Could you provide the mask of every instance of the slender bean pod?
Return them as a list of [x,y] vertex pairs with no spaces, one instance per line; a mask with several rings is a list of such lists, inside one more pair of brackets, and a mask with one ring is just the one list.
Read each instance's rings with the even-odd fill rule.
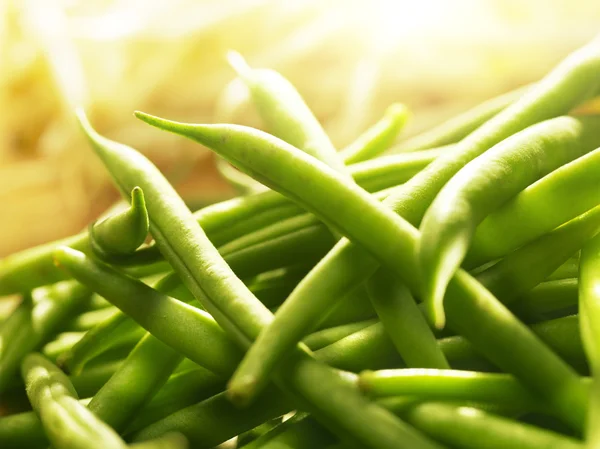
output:
[[79,403],[77,393],[64,373],[40,355],[34,353],[27,356],[23,363],[22,371],[26,386],[28,396],[43,425],[45,431],[52,445],[58,449],[100,448],[123,449],[127,446],[113,430],[101,421],[83,405]]
[[417,256],[423,287],[422,297],[427,307],[428,317],[439,329],[444,325],[443,298],[447,284],[462,263],[470,245],[476,227],[487,215],[528,186],[557,168],[600,146],[600,118],[575,118],[563,116],[532,125],[504,140],[467,164],[443,187],[427,211],[420,226],[421,238]]
[[382,119],[366,131],[357,140],[339,152],[346,165],[371,159],[386,151],[392,144],[405,125],[409,117],[409,112],[407,107],[402,104],[396,103],[387,108]]
[[[600,205],[600,182],[596,176],[600,167],[600,148],[552,172],[527,188],[490,215],[479,225],[474,235],[472,249],[465,260],[465,265],[471,267],[477,266],[484,262],[496,259],[518,248],[528,241],[540,236],[593,208]],[[520,223],[516,232],[514,223]],[[497,239],[501,236],[501,242]]]

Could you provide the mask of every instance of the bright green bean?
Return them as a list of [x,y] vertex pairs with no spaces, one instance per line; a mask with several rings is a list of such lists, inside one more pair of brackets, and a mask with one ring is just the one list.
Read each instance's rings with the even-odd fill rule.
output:
[[[336,173],[282,142],[258,131],[231,125],[184,125],[137,113],[139,117],[158,126],[186,135],[214,149],[266,184],[286,193],[320,217],[325,217],[348,236],[360,243],[361,248],[344,242],[335,246],[344,250],[344,260],[339,259],[336,248],[320,261],[311,273],[323,273],[322,267],[327,266],[332,272],[307,289],[312,281],[310,274],[297,286],[311,294],[302,296],[303,302],[287,300],[278,312],[278,319],[258,336],[261,344],[255,344],[237,371],[234,395],[249,398],[258,390],[272,368],[287,352],[290,345],[302,338],[339,292],[340,286],[356,286],[377,267],[377,263],[364,250],[366,249],[386,262],[414,292],[418,290],[412,256],[419,233],[406,222],[382,207],[363,191],[348,183]],[[518,377],[524,384],[546,397],[565,421],[576,427],[582,426],[585,396],[575,373],[516,319],[488,292],[476,281],[464,272],[459,271],[449,286],[447,304],[452,327],[468,338],[495,363]],[[516,126],[510,118],[502,132],[514,131],[511,126]],[[252,157],[248,157],[247,148],[253,148]],[[308,186],[304,179],[312,179]]]
[[444,122],[427,131],[420,133],[401,142],[389,150],[395,153],[414,152],[456,143],[463,139],[493,117],[523,96],[532,86],[527,85],[488,100],[472,108],[467,111]]
[[443,328],[444,323],[443,298],[447,283],[462,263],[469,247],[476,227],[487,215],[528,186],[557,168],[600,146],[600,118],[576,118],[563,116],[535,124],[502,141],[464,166],[441,190],[425,214],[420,226],[421,238],[417,257],[423,284],[422,297],[427,307],[427,315],[437,328]]
[[351,323],[328,328],[315,332],[307,336],[303,341],[311,350],[315,351],[328,346],[360,330],[370,326],[376,323],[376,319],[369,320]]
[[83,313],[74,318],[65,328],[68,331],[87,331],[105,321],[112,318],[116,314],[120,313],[117,308],[111,306],[93,310]]
[[451,370],[425,369],[397,369],[393,370],[367,371],[360,374],[359,385],[366,393],[373,397],[404,396],[413,396],[425,400],[433,400],[468,401],[509,405],[525,409],[545,409],[541,402],[527,390],[513,377],[506,374]]
[[477,279],[498,298],[505,304],[510,304],[537,285],[581,248],[586,242],[600,232],[600,205],[549,233],[538,238],[508,255],[499,262],[478,274]]
[[564,312],[572,309],[577,306],[578,300],[578,283],[577,278],[571,278],[552,281],[543,282],[515,302],[511,307],[514,312],[528,322],[539,321],[550,318],[557,312]]
[[265,187],[248,176],[231,166],[227,161],[222,158],[217,157],[215,160],[215,166],[222,177],[241,195],[247,195],[260,192],[265,190]]
[[[152,397],[163,385],[183,358],[179,353],[173,350],[148,333],[136,346],[114,375],[109,380],[93,397],[88,407],[96,416],[118,431],[123,431],[134,416]],[[165,354],[171,355],[168,358]]]
[[388,107],[385,112],[383,117],[374,125],[367,130],[352,143],[344,149],[340,151],[340,156],[346,165],[371,159],[386,151],[392,144],[400,132],[404,127],[410,115],[408,109],[404,104],[396,103]]
[[600,330],[599,326],[600,312],[599,274],[600,264],[600,237],[595,237],[586,244],[581,252],[579,283],[579,309],[581,337],[592,375],[592,384],[588,409],[585,435],[587,448],[594,448],[600,446],[600,431],[597,425],[600,414]]
[[[556,170],[525,189],[499,209],[492,213],[480,224],[474,235],[472,249],[465,260],[467,266],[476,266],[486,261],[498,258],[521,246],[526,242],[546,233],[568,221],[600,204],[600,181],[596,175],[600,169],[600,148]],[[515,223],[519,223],[518,232],[515,232]]]
[[27,356],[23,362],[22,372],[28,396],[35,411],[38,415],[50,442],[57,449],[112,448],[124,449],[126,445],[113,430],[101,421],[83,405],[78,402],[78,397],[76,392],[66,375],[55,366],[40,355],[34,353]]
[[386,270],[381,269],[368,279],[367,288],[371,301],[382,323],[402,358],[409,367],[436,368],[449,368],[448,363],[441,349],[436,342],[434,334],[426,322],[422,313],[408,289],[400,281],[394,274]]
[[123,212],[110,216],[102,221],[92,224],[89,228],[89,241],[94,254],[104,260],[109,260],[133,253],[139,247],[143,244],[148,234],[149,228],[149,221],[144,198],[143,192],[139,187],[135,187],[131,192],[131,206]]
[[557,449],[581,449],[582,445],[576,440],[551,431],[530,425],[524,424],[470,407],[461,407],[440,403],[424,403],[416,406],[400,414],[417,428],[427,433],[440,442],[463,449]]
[[255,105],[261,117],[272,134],[320,160],[341,173],[345,173],[345,167],[329,138],[300,95],[291,83],[276,71],[268,69],[251,69],[239,53],[228,52],[228,60],[230,64],[249,89]]

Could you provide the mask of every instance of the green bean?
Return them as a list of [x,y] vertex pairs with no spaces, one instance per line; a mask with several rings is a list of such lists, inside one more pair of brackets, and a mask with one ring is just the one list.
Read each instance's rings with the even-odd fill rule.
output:
[[165,384],[150,401],[126,427],[125,434],[132,434],[182,409],[204,400],[223,391],[225,380],[198,366],[194,367],[196,368],[173,374]]
[[267,69],[253,69],[249,67],[241,55],[235,52],[228,52],[228,59],[229,63],[250,90],[251,96],[260,115],[271,133],[312,156],[322,161],[340,173],[345,173],[345,167],[329,138],[300,95],[289,81],[276,71]]
[[451,370],[427,369],[395,369],[393,370],[367,371],[360,373],[359,384],[362,390],[372,397],[407,396],[413,396],[425,400],[443,400],[468,401],[509,405],[525,409],[544,409],[538,398],[534,396],[527,390],[513,377],[506,374]]
[[586,242],[600,232],[600,205],[547,234],[542,236],[508,255],[499,262],[478,274],[477,279],[498,298],[505,304],[511,304],[521,296],[536,286],[581,248]]
[[459,407],[441,403],[424,403],[411,408],[407,411],[400,414],[414,426],[430,435],[440,442],[465,449],[503,449],[507,448],[524,449],[575,449],[583,447],[578,441],[554,432],[518,422],[491,414],[472,407]]
[[88,398],[92,396],[105,384],[121,365],[123,361],[118,361],[114,362],[109,362],[101,365],[88,368],[76,375],[70,375],[69,378],[75,389],[80,397]]
[[[90,285],[106,298],[112,301],[133,317],[157,337],[175,348],[185,356],[217,373],[227,374],[233,371],[241,355],[225,336],[210,316],[196,309],[160,294],[144,284],[119,273],[106,266],[94,262],[81,253],[65,248],[54,252],[58,262],[80,281]],[[354,438],[358,434],[359,441],[371,441],[370,446],[395,447],[399,435],[418,447],[429,447],[429,442],[423,441],[404,430],[401,424],[389,420],[389,415],[381,412],[379,407],[370,405],[352,388],[343,381],[343,376],[308,357],[305,353],[298,351],[292,354],[278,375],[277,381],[285,386],[286,391],[292,391],[295,398],[313,410],[333,428],[341,427],[345,429],[353,425],[355,429],[350,433]],[[334,396],[322,398],[322,388],[337,392]],[[355,422],[367,418],[370,424],[368,430]],[[193,434],[196,430],[188,429],[184,434],[194,441]],[[372,441],[368,437],[375,431],[378,435]],[[342,420],[342,424],[338,424],[329,420]],[[144,439],[154,435],[144,433]],[[340,415],[340,410],[345,410],[345,416]],[[339,432],[342,438],[347,437],[343,432]]]
[[81,314],[74,318],[66,327],[66,331],[86,331],[113,317],[116,314],[120,313],[117,308],[111,306],[109,307],[105,307],[101,309],[92,310]]
[[397,145],[391,148],[391,151],[395,153],[412,152],[420,151],[455,143],[460,141],[507,107],[514,103],[528,91],[532,86],[526,85],[488,100],[472,108],[467,111],[444,122],[427,131],[421,133],[402,141]]
[[315,330],[320,330],[365,320],[377,317],[376,313],[372,306],[367,293],[365,289],[358,288],[344,297],[327,313],[325,317],[320,317],[320,321],[316,326]]
[[559,267],[550,275],[544,280],[549,281],[578,277],[579,269],[579,251],[575,256],[569,259]]
[[[313,285],[310,274],[300,283],[295,292],[302,288],[311,295],[303,295],[302,302],[289,298],[278,312],[278,319],[261,334],[238,369],[232,395],[250,399],[264,382],[272,368],[293,344],[303,337],[342,286],[356,286],[378,266],[364,249],[386,262],[414,292],[418,290],[415,270],[411,259],[419,233],[406,222],[377,203],[373,199],[322,164],[318,164],[294,148],[261,132],[237,126],[213,125],[186,125],[162,120],[138,113],[145,121],[192,138],[214,149],[266,184],[286,193],[321,217],[325,217],[349,237],[361,243],[361,247],[355,247],[344,241],[335,246],[343,249],[344,259],[340,258],[335,248],[310,273],[323,273],[323,266],[330,267],[327,277]],[[449,286],[447,304],[452,326],[476,344],[489,358],[508,372],[515,374],[523,383],[546,398],[566,422],[578,428],[582,425],[584,394],[575,373],[516,319],[488,292],[465,272],[459,271]],[[506,132],[513,131],[512,126],[516,126],[511,119],[508,126],[501,128]],[[247,148],[253,148],[252,157],[248,157]],[[312,179],[309,186],[305,179]]]
[[244,449],[304,449],[323,448],[335,441],[334,437],[316,422],[313,418],[306,414],[297,412],[294,416],[280,424],[250,443],[241,447]]
[[516,314],[529,322],[538,321],[552,317],[553,313],[569,310],[577,306],[578,300],[578,283],[577,278],[556,280],[541,283],[514,303],[511,308]]
[[[600,167],[600,148],[556,170],[525,189],[502,207],[488,216],[478,227],[474,235],[472,249],[465,260],[467,266],[477,266],[483,261],[496,259],[521,246],[526,242],[546,233],[590,209],[600,205],[600,183],[596,175]],[[515,223],[519,223],[518,232],[515,230]],[[502,241],[497,240],[501,235]]]
[[33,412],[24,412],[4,417],[0,417],[0,442],[3,449],[43,448],[48,445],[48,440],[46,435],[37,415]]
[[70,319],[83,308],[90,295],[89,291],[78,283],[69,281],[33,291],[33,301],[24,301],[13,313],[0,332],[0,340],[11,344],[3,345],[0,349],[0,392],[4,392],[8,384],[17,374],[23,358],[30,352],[38,349],[52,337]]
[[371,301],[384,327],[389,334],[392,341],[405,363],[412,367],[435,368],[450,368],[442,351],[436,342],[434,334],[427,324],[422,313],[407,288],[389,271],[381,269],[368,279],[367,288]]
[[315,332],[307,336],[303,341],[311,350],[315,351],[328,346],[360,330],[375,324],[376,320],[372,319],[373,320],[360,321],[328,328]]
[[148,234],[149,222],[143,192],[139,187],[135,187],[131,192],[131,206],[126,210],[118,214],[112,215],[97,223],[92,224],[89,229],[89,241],[94,254],[103,260],[109,261],[120,256],[126,256],[132,253],[143,244]]
[[44,345],[40,352],[46,357],[52,361],[55,362],[66,352],[70,350],[76,343],[80,341],[85,334],[85,332],[72,332],[67,331],[59,334],[51,341]]
[[[55,256],[58,263],[80,281],[99,292],[150,333],[167,345],[178,348],[181,353],[199,352],[203,357],[195,362],[216,373],[227,374],[236,366],[239,359],[239,352],[232,342],[223,337],[223,332],[211,316],[204,311],[167,296],[142,283],[121,275],[109,267],[94,263],[82,253],[65,247],[55,251]],[[167,315],[172,326],[167,327],[166,323],[155,319],[155,315]],[[173,327],[186,334],[185,338],[171,331]],[[143,303],[144,307],[139,306]]]
[[182,435],[178,433],[169,433],[156,438],[156,439],[140,443],[133,444],[128,447],[135,449],[188,449],[188,442],[186,438]]
[[269,388],[255,404],[243,409],[236,408],[227,398],[225,393],[221,393],[192,406],[185,408],[154,423],[132,435],[132,440],[136,442],[158,437],[166,432],[175,431],[183,433],[195,448],[210,448],[230,439],[243,432],[251,429],[267,420],[280,416],[293,408],[288,399],[279,392],[273,388]]
[[598,272],[600,265],[600,237],[594,237],[584,247],[581,252],[579,283],[579,298],[580,328],[583,345],[590,367],[592,378],[592,384],[587,412],[587,422],[585,435],[586,447],[593,448],[600,444],[600,432],[596,425],[600,412],[600,335],[598,321],[600,314],[600,295],[598,291]]
[[81,372],[87,363],[112,348],[119,346],[125,342],[138,341],[143,337],[144,333],[137,324],[133,322],[123,313],[119,313],[87,332],[81,340],[76,343],[73,347],[60,358],[59,364],[68,368],[71,373],[77,374]]
[[[123,431],[134,415],[164,384],[183,357],[160,341],[148,333],[136,346],[118,370],[100,390],[94,395],[88,407],[93,413],[117,431]],[[170,358],[164,355],[170,353]]]
[[371,159],[386,151],[392,144],[400,132],[404,127],[409,117],[409,113],[408,109],[405,105],[398,103],[394,103],[386,109],[383,117],[374,125],[367,130],[352,143],[339,152],[341,157],[346,165]]
[[33,407],[40,419],[50,442],[58,449],[82,448],[126,448],[125,444],[113,430],[97,418],[84,406],[79,403],[77,393],[64,373],[40,355],[34,353],[27,356],[23,362],[22,372],[26,385],[27,393]]
[[427,307],[427,315],[437,328],[442,328],[444,324],[443,298],[446,286],[464,259],[477,225],[490,213],[526,187],[555,169],[600,146],[600,118],[575,118],[563,116],[538,123],[523,130],[504,140],[464,166],[441,190],[425,214],[420,227],[421,239],[417,255],[423,286],[422,298]]
[[263,273],[252,280],[247,286],[261,302],[270,308],[281,304],[297,284],[310,269],[310,265],[301,264],[295,266],[283,268]]

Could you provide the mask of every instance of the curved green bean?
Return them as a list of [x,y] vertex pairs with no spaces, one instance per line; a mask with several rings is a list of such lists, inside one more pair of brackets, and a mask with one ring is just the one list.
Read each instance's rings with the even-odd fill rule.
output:
[[126,256],[131,254],[144,243],[149,231],[149,221],[142,189],[135,187],[131,192],[131,206],[124,211],[108,217],[102,221],[92,224],[89,229],[89,239],[90,245],[95,255],[101,259],[109,261],[120,256]]
[[394,103],[386,109],[382,118],[375,124],[367,130],[348,146],[340,151],[340,156],[346,165],[371,159],[386,151],[392,144],[400,132],[404,127],[409,117],[409,110],[405,105],[398,103]]
[[440,329],[444,324],[443,299],[446,285],[460,266],[467,252],[477,225],[490,213],[526,187],[555,169],[600,146],[600,118],[576,118],[563,116],[535,124],[507,138],[467,164],[443,187],[425,214],[420,226],[421,240],[416,253],[423,285],[422,295],[430,320]]
[[[465,266],[478,266],[483,262],[496,259],[520,247],[526,242],[542,235],[600,204],[600,183],[597,174],[600,169],[600,148],[563,166],[544,177],[524,190],[500,208],[489,215],[478,227],[473,238],[472,248],[465,260]],[[515,223],[519,223],[518,231],[515,231]]]

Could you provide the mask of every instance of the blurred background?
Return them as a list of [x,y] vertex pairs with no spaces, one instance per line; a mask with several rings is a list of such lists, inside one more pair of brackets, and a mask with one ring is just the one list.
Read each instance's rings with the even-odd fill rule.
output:
[[207,150],[170,134],[159,132],[134,119],[131,111],[138,109],[177,120],[197,122],[229,121],[259,127],[260,123],[224,58],[229,49],[240,51],[252,66],[274,68],[292,81],[340,149],[378,119],[389,104],[403,101],[413,112],[413,119],[402,136],[410,136],[486,99],[539,78],[569,52],[586,42],[600,30],[600,2],[596,0],[362,0],[217,0],[0,0],[0,256],[77,232],[118,198],[107,176],[75,126],[72,113],[74,106],[83,104],[99,132],[141,150],[163,170],[193,209],[235,194],[215,171],[213,158]]

